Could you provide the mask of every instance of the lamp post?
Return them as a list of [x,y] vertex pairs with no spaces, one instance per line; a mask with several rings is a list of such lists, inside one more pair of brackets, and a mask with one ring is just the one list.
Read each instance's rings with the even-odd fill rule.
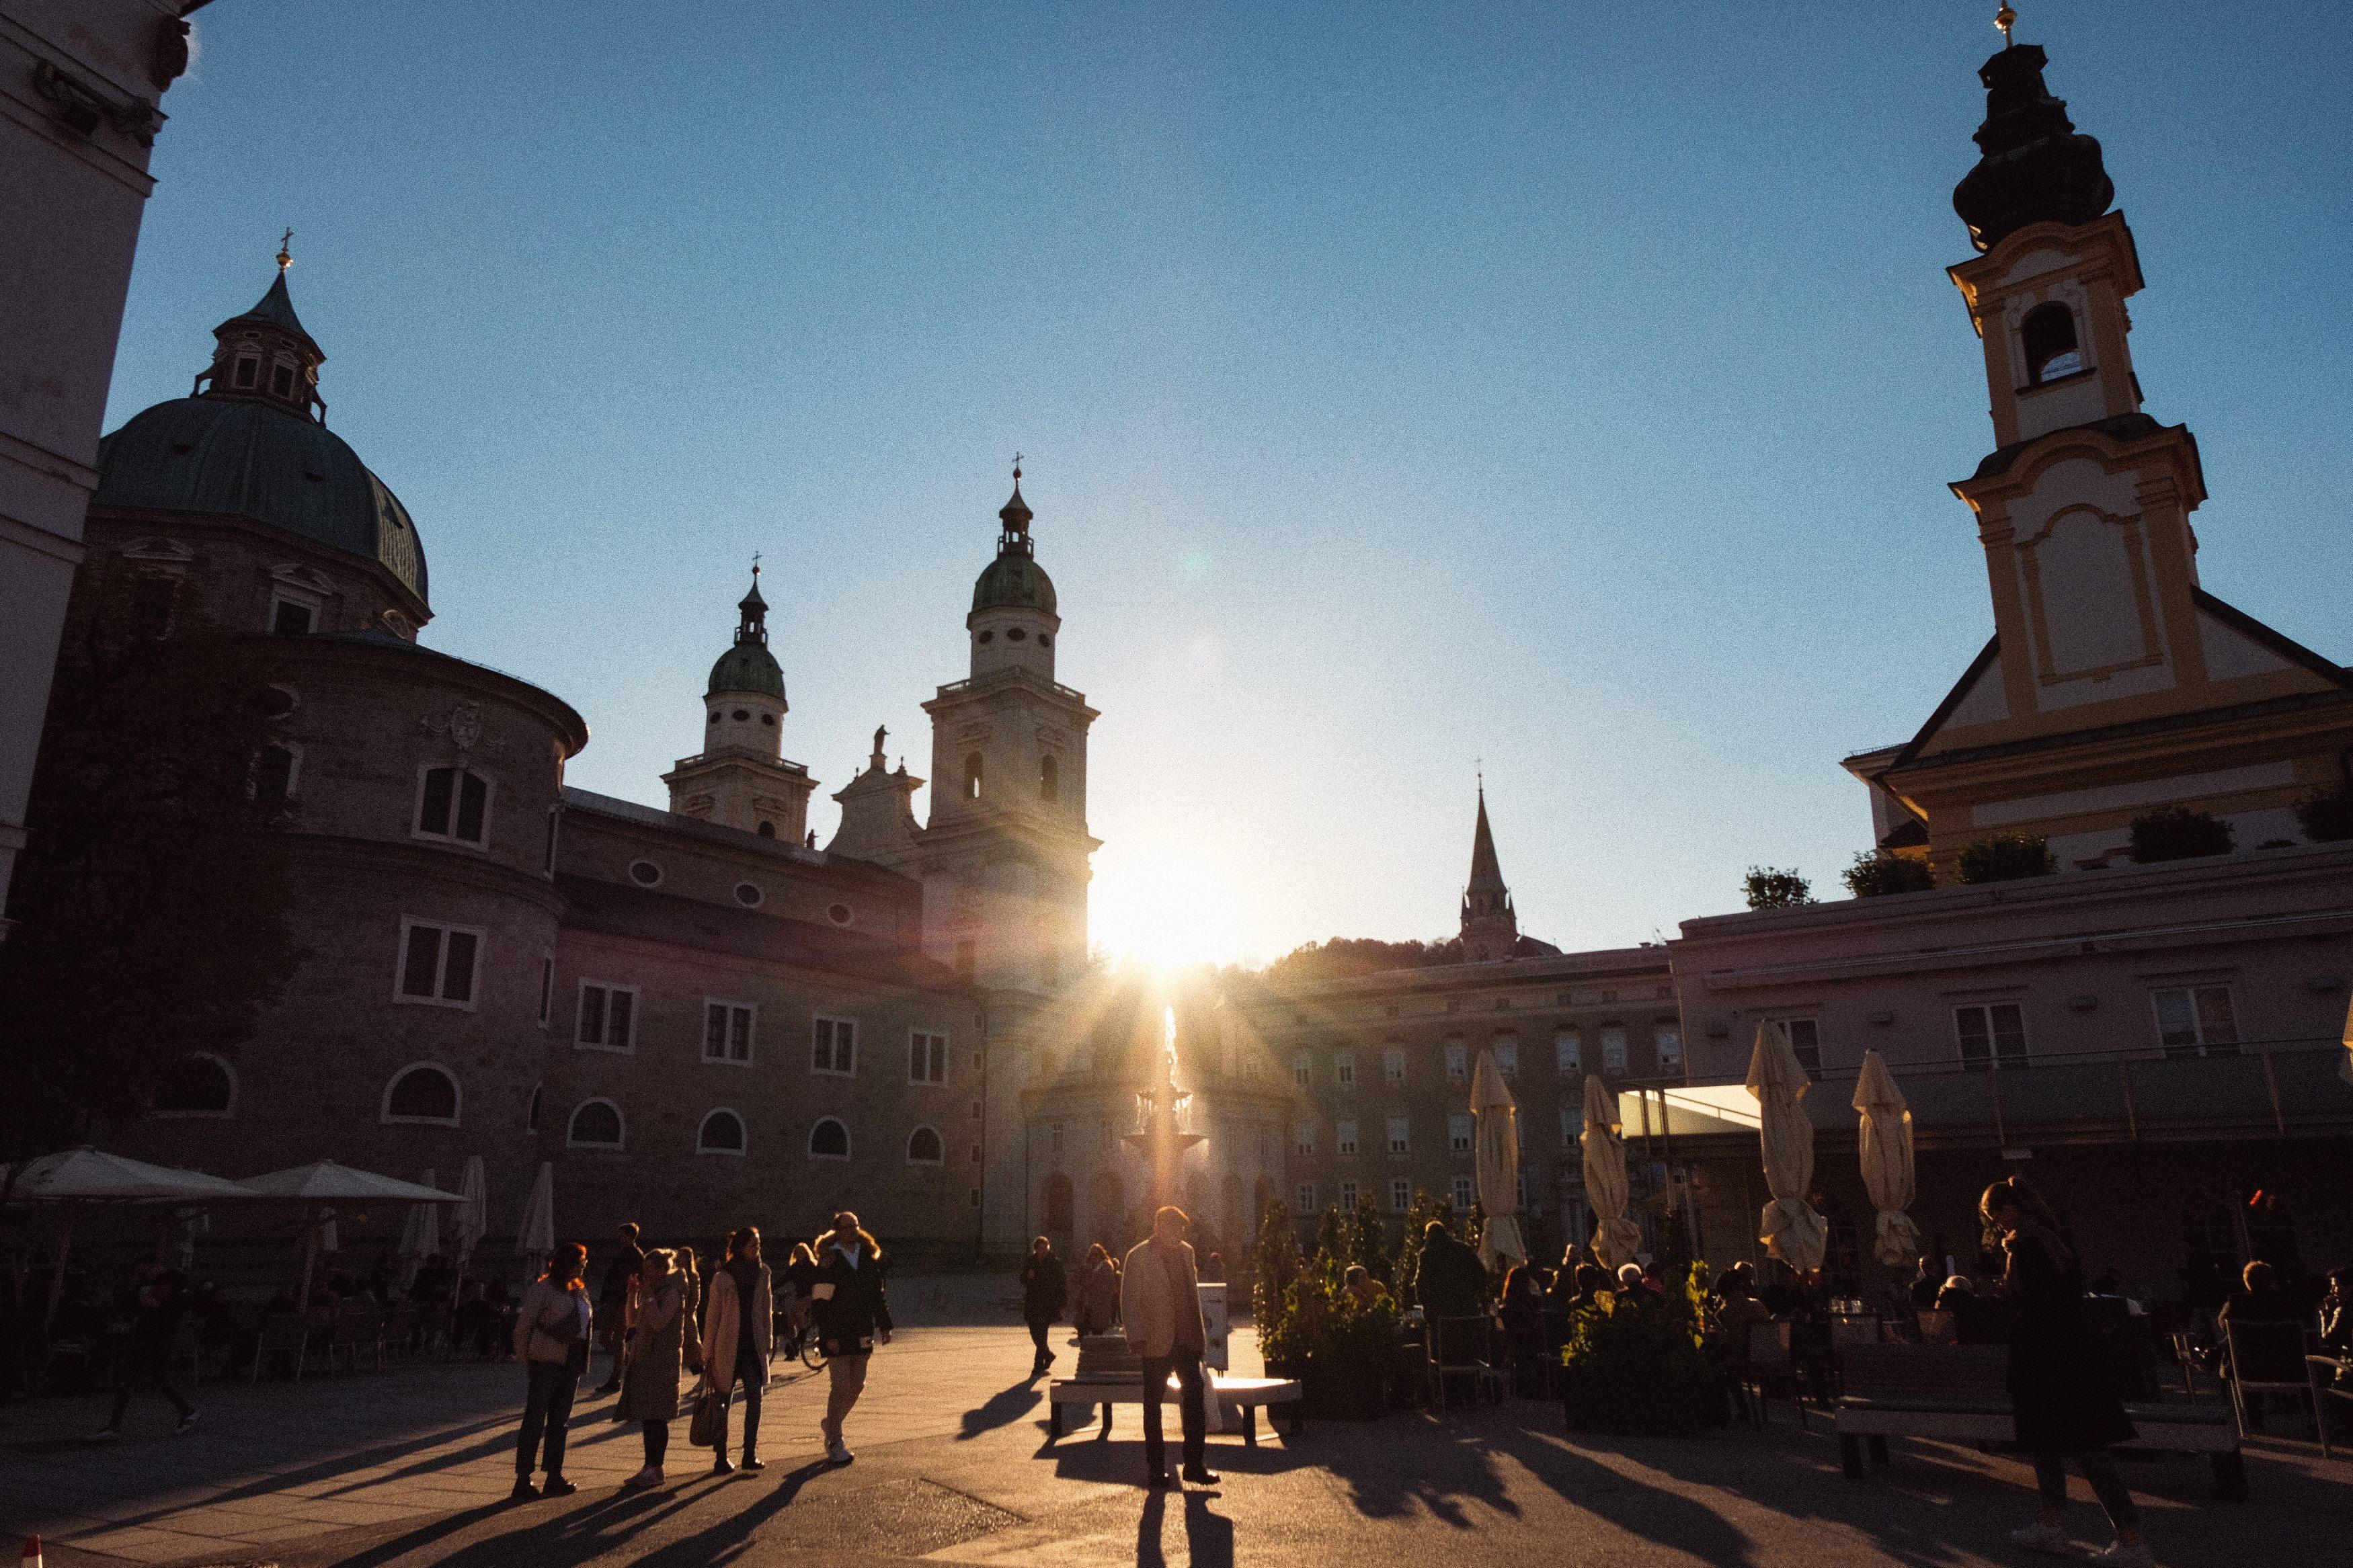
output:
[[1149,1170],[1147,1214],[1177,1201],[1181,1194],[1179,1171],[1185,1152],[1206,1140],[1206,1135],[1183,1130],[1183,1116],[1192,1094],[1176,1087],[1174,1077],[1176,1059],[1176,1026],[1173,1005],[1164,1010],[1164,1042],[1154,1079],[1136,1093],[1136,1130],[1124,1135],[1124,1141],[1143,1157]]

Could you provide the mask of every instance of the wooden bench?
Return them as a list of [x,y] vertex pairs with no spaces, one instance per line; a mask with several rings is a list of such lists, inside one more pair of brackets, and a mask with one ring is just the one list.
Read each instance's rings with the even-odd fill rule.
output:
[[[1888,1464],[1887,1437],[1900,1436],[1973,1443],[2016,1443],[2015,1425],[2007,1389],[2007,1350],[2000,1346],[1886,1345],[1849,1347],[1842,1356],[1844,1393],[1834,1407],[1843,1471],[1856,1479]],[[2219,1496],[2230,1501],[2246,1497],[2245,1465],[2230,1408],[2219,1404],[2129,1403],[2125,1406],[2139,1435],[2126,1448],[2207,1454]]]
[[[1287,1433],[1296,1436],[1304,1427],[1300,1384],[1296,1380],[1231,1377],[1211,1372],[1205,1400],[1237,1415],[1247,1446],[1257,1444],[1257,1409],[1276,1406],[1288,1406]],[[1147,1394],[1141,1379],[1051,1379],[1049,1391],[1049,1443],[1064,1436],[1066,1407],[1102,1405],[1103,1413],[1098,1440],[1109,1437],[1115,1405],[1122,1404],[1144,1405]],[[1165,1405],[1177,1401],[1181,1394],[1173,1377],[1162,1386],[1160,1402]]]

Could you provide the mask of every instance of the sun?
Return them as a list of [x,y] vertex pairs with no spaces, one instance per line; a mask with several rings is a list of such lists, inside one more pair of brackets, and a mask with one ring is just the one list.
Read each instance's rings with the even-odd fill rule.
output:
[[1115,960],[1139,962],[1167,968],[1226,962],[1233,957],[1236,941],[1235,913],[1231,899],[1213,877],[1198,867],[1171,858],[1155,858],[1105,871],[1094,880],[1091,900],[1091,930],[1094,946]]

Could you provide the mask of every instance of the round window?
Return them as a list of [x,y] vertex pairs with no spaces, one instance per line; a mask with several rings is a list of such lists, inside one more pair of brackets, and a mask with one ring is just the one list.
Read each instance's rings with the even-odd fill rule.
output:
[[1018,626],[1008,629],[1006,635],[1008,641],[1018,642],[1026,639],[1027,632],[1022,628]]
[[763,900],[764,895],[762,889],[754,884],[746,882],[736,885],[733,895],[740,903],[747,907],[757,907]]
[[1051,647],[1051,635],[1042,632],[1039,634],[1038,640],[1041,647]]
[[748,710],[738,709],[732,711],[731,718],[737,722],[747,721],[750,717]]
[[828,919],[835,924],[845,926],[850,923],[853,918],[853,912],[850,907],[842,903],[835,903],[828,908]]
[[662,879],[662,871],[658,866],[648,860],[639,859],[631,863],[628,868],[630,878],[639,885],[649,888],[659,885]]
[[721,721],[722,715],[719,710],[714,710],[710,713],[709,723],[715,724]]
[[761,722],[767,727],[775,727],[776,720],[773,714],[764,712],[761,716]]
[[992,630],[984,630],[977,635],[976,642],[982,645],[986,645],[993,641],[995,634]]

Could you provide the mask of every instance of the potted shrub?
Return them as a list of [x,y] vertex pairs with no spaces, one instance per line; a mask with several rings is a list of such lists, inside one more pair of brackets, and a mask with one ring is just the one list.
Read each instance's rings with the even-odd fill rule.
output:
[[1965,844],[1957,853],[1957,878],[1963,884],[1983,884],[2045,876],[2055,873],[2056,866],[2043,836],[2022,834],[1997,834]]
[[2226,855],[2235,847],[2232,826],[2205,811],[2176,806],[2162,806],[2137,817],[2131,822],[2129,857],[2136,863],[2147,864],[2183,858]]
[[1857,899],[1931,889],[1936,884],[1932,868],[1925,859],[1902,857],[1882,850],[1860,852],[1841,876],[1851,894]]
[[1721,1384],[1704,1350],[1697,1301],[1706,1290],[1704,1265],[1695,1265],[1681,1288],[1663,1301],[1644,1293],[1606,1294],[1574,1315],[1563,1355],[1562,1396],[1569,1431],[1644,1436],[1690,1436],[1723,1420],[1724,1396]]

